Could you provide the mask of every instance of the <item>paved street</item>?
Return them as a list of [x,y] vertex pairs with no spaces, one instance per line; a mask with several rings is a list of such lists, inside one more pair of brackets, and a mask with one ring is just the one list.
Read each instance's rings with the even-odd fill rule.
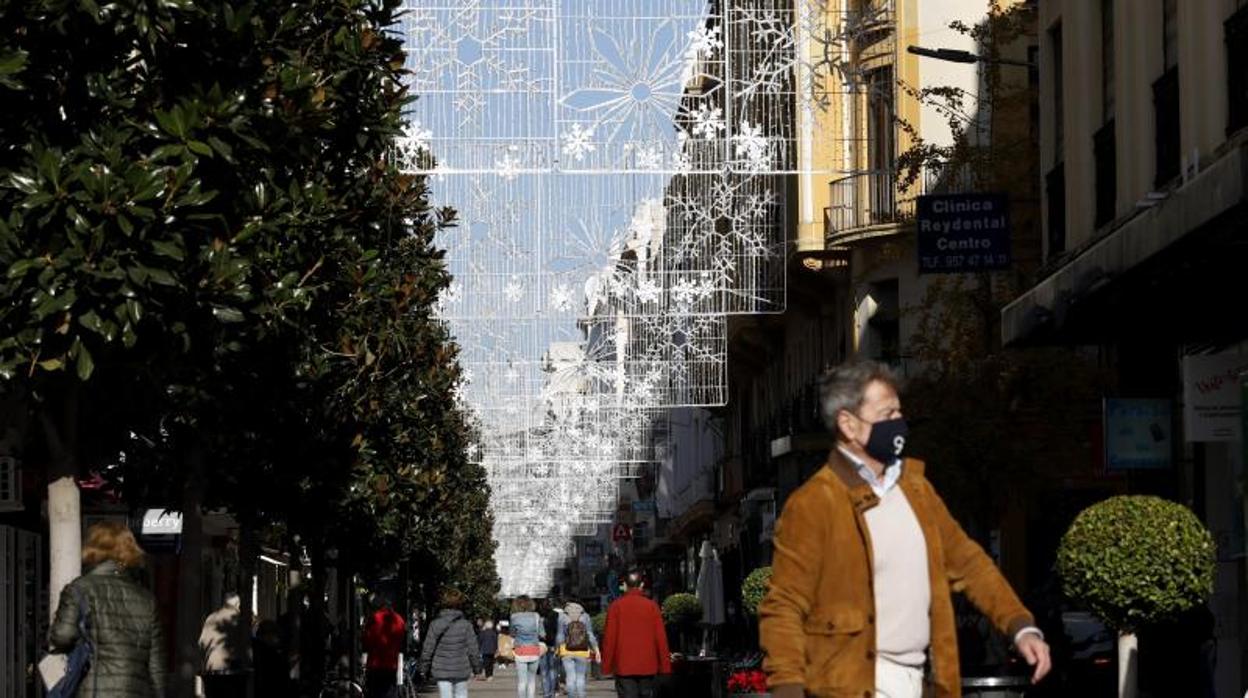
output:
[[[496,671],[493,682],[475,681],[470,682],[469,691],[470,696],[516,696],[516,681],[514,668],[507,668]],[[587,696],[604,698],[615,695],[613,682],[608,680],[595,681],[591,679],[588,684]],[[437,696],[438,692],[435,686],[430,688],[420,694],[423,696]],[[540,697],[540,682],[538,693]]]

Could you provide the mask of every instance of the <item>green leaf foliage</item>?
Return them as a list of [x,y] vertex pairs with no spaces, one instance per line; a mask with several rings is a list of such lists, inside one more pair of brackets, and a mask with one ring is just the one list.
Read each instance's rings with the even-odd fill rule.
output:
[[70,456],[81,465],[113,464],[109,474],[134,505],[169,505],[196,491],[206,506],[226,508],[251,527],[269,527],[302,541],[317,564],[334,551],[341,565],[380,575],[402,560],[437,559],[437,565],[413,565],[431,583],[453,583],[478,602],[497,593],[485,471],[466,456],[475,434],[454,396],[460,377],[456,346],[430,308],[450,279],[434,236],[455,224],[454,211],[431,207],[426,179],[399,172],[389,155],[407,104],[401,42],[394,30],[402,0],[301,0],[283,3],[219,0],[97,4],[19,0],[0,5],[8,43],[0,55],[0,271],[0,292],[8,301],[0,316],[0,380],[22,384],[48,405],[109,405],[108,410],[77,411],[79,426],[90,424],[93,454]]
[[701,605],[696,596],[688,593],[676,593],[667,597],[662,603],[662,613],[664,622],[671,626],[683,627],[695,624],[701,619],[703,613]]
[[759,606],[769,590],[773,569],[769,566],[756,568],[748,575],[742,585],[742,596],[743,608],[752,616],[757,616]]
[[1215,548],[1212,536],[1189,509],[1179,504],[1151,496],[1117,496],[1086,508],[1075,520],[1063,538],[1058,551],[1057,566],[1066,595],[1084,604],[1110,627],[1120,631],[1133,631],[1142,625],[1169,619],[1207,600],[1214,589]]

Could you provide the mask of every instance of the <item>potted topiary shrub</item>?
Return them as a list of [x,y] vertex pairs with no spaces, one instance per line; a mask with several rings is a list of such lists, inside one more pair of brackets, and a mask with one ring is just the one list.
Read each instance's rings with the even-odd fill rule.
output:
[[1082,603],[1118,634],[1119,698],[1135,698],[1137,691],[1137,630],[1144,624],[1165,620],[1205,602],[1213,591],[1215,552],[1213,537],[1190,510],[1179,504],[1151,496],[1117,496],[1095,504],[1078,515],[1060,543],[1056,564],[1066,596]]
[[772,569],[769,565],[755,569],[747,576],[742,585],[742,599],[743,607],[750,616],[757,617],[759,606],[768,591],[772,574]]
[[591,619],[592,627],[595,634],[598,638],[602,638],[605,632],[607,613],[605,610],[592,616]]
[[688,593],[676,593],[667,597],[662,604],[662,614],[665,623],[675,634],[678,639],[678,645],[682,652],[686,650],[688,645],[690,632],[696,625],[702,617],[702,607],[696,596]]
[[687,593],[676,593],[667,597],[662,604],[662,612],[665,623],[675,626],[687,627],[696,624],[702,616],[702,609],[700,603],[695,595]]

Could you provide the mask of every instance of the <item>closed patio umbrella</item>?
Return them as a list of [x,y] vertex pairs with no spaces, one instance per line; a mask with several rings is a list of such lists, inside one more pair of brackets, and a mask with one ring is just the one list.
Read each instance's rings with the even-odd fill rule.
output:
[[697,585],[697,596],[701,604],[703,612],[702,622],[705,626],[703,638],[703,655],[709,650],[711,628],[725,624],[726,617],[721,563],[718,558],[718,554],[711,542],[707,541],[702,544],[700,556],[701,562]]

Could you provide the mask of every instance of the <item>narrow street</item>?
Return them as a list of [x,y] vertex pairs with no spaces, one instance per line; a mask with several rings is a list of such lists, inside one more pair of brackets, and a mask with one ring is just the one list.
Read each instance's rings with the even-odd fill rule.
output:
[[[422,676],[465,676],[482,655],[510,661],[596,653],[619,676],[659,674],[653,698],[765,698],[769,693],[900,698],[1248,698],[1248,0],[195,0],[191,2],[0,0],[0,509],[0,697],[362,698],[365,691],[442,697]],[[515,696],[522,663],[459,686],[473,696]],[[613,696],[615,678],[588,680],[586,696]]]
[[[516,673],[514,668],[508,667],[496,671],[493,681],[482,681],[474,680],[469,683],[469,696],[516,696]],[[615,696],[614,683],[610,680],[603,680],[595,681],[590,679],[587,686],[587,696],[594,697]],[[436,686],[430,686],[420,693],[420,696],[439,696]],[[540,696],[541,691],[539,682],[538,696]],[[567,695],[561,692],[561,696]]]

